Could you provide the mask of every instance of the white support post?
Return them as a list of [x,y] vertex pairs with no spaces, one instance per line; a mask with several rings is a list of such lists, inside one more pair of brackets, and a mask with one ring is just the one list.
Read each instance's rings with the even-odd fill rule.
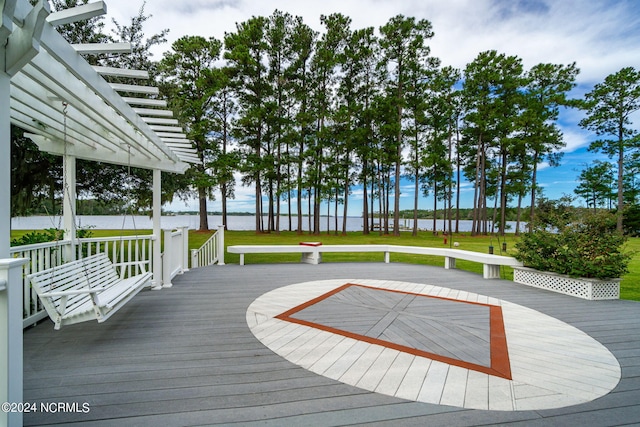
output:
[[182,232],[182,236],[183,248],[182,253],[183,257],[182,264],[182,271],[185,272],[189,270],[189,235],[188,226],[182,226],[180,228]]
[[[0,402],[10,402],[21,403],[23,399],[23,355],[22,294],[21,267],[27,259],[10,259],[11,199],[11,172],[10,109],[10,76],[6,71],[6,43],[13,27],[12,22],[15,6],[15,0],[1,2],[0,11],[0,154],[0,190],[0,379]],[[23,422],[22,413],[0,411],[0,425],[7,426],[12,425],[21,426]]]
[[63,170],[65,186],[63,189],[63,220],[64,238],[71,241],[70,246],[66,246],[64,255],[66,262],[72,261],[76,259],[76,243],[77,239],[76,226],[74,219],[76,216],[76,201],[77,197],[76,190],[76,158],[72,156],[63,156]]
[[163,279],[162,288],[168,288],[172,287],[171,279],[172,267],[172,255],[173,251],[172,244],[172,229],[164,230],[164,253],[162,261],[162,273]]
[[194,268],[198,268],[199,266],[198,254],[198,250],[196,249],[192,249],[191,252],[191,263],[190,265],[192,269]]
[[[29,260],[25,258],[0,259],[0,300],[0,377],[4,378],[0,384],[0,402],[19,403],[23,402],[23,323],[22,266]],[[0,411],[0,425],[9,426],[22,426],[22,412],[10,412]]]
[[[0,72],[0,153],[5,153],[0,156],[0,259],[9,258],[11,213],[10,209],[11,191],[11,156],[7,154],[11,152],[10,131],[10,77],[4,71],[4,55],[1,55],[0,62],[2,69]],[[0,49],[0,54],[5,49]]]
[[162,277],[163,269],[162,264],[161,241],[162,237],[161,222],[161,170],[157,169],[153,169],[153,210],[152,214],[153,218],[153,233],[154,237],[153,246],[153,254],[152,267],[153,269],[152,290],[158,290],[162,289]]
[[447,256],[445,256],[444,267],[446,269],[456,269],[456,258]]
[[218,228],[217,249],[218,261],[218,265],[225,265],[224,259],[225,245],[224,239],[225,227],[224,225],[219,225]]

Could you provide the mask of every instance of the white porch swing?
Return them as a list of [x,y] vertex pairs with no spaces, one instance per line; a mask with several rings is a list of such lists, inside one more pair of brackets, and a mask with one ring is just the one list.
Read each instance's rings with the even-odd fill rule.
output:
[[[122,307],[151,281],[153,274],[145,270],[142,262],[119,264],[120,270],[119,274],[107,254],[103,252],[34,273],[27,276],[57,330],[66,325],[92,320],[96,320],[100,323],[105,321]],[[64,143],[66,148],[67,143],[66,139],[67,105],[64,104],[63,112],[64,118]],[[72,202],[66,178],[63,184],[63,197],[67,197]],[[125,278],[126,272],[131,270],[132,263],[139,273]],[[129,162],[127,171],[131,174]],[[73,223],[77,222],[74,216]],[[128,150],[130,158],[130,146]]]

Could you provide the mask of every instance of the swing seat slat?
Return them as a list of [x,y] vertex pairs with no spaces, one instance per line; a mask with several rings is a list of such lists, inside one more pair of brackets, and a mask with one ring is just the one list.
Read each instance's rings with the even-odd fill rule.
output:
[[103,322],[123,306],[150,282],[152,275],[149,271],[124,279],[119,276],[113,264],[105,253],[100,253],[95,255],[32,274],[27,276],[53,322],[57,331],[62,325],[66,325],[91,320]]

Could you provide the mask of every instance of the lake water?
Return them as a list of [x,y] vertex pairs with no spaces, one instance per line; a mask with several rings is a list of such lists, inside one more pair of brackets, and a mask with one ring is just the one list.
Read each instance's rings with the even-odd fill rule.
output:
[[[153,229],[151,217],[145,216],[76,216],[80,227],[90,227],[98,229]],[[24,230],[54,228],[61,228],[62,223],[59,217],[41,216],[31,216],[29,217],[16,217],[11,219],[11,228],[15,230]],[[186,226],[192,229],[199,229],[199,217],[195,215],[177,215],[173,216],[161,216],[161,228],[166,229]],[[255,230],[255,216],[239,216],[229,215],[227,229],[232,230]],[[347,217],[347,231],[362,231],[362,217]],[[222,218],[218,215],[208,215],[209,228],[213,229],[222,224]],[[418,221],[418,228],[422,230],[433,230],[433,220],[426,219]],[[471,232],[472,221],[460,220],[460,232]],[[281,231],[288,230],[288,217],[281,217],[280,226]],[[321,218],[320,226],[322,231],[327,231],[327,216]],[[414,221],[402,219],[401,226],[411,228]],[[436,229],[440,231],[444,229],[444,220],[437,220]],[[516,222],[507,222],[509,232],[515,231]],[[303,220],[303,230],[308,230],[308,219],[306,216]],[[333,231],[335,222],[333,216],[329,220],[329,227]],[[342,226],[342,218],[338,217],[338,223],[339,231]],[[294,230],[297,224],[297,218],[292,218]],[[521,223],[521,232],[527,223]],[[264,220],[266,225],[266,216]]]

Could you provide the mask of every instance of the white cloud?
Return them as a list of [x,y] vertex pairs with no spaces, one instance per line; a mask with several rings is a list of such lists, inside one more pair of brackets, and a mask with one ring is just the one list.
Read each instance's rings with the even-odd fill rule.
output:
[[564,142],[566,143],[566,146],[560,151],[569,153],[581,148],[587,147],[593,139],[593,136],[589,132],[579,128],[573,127],[566,127],[562,129]]

